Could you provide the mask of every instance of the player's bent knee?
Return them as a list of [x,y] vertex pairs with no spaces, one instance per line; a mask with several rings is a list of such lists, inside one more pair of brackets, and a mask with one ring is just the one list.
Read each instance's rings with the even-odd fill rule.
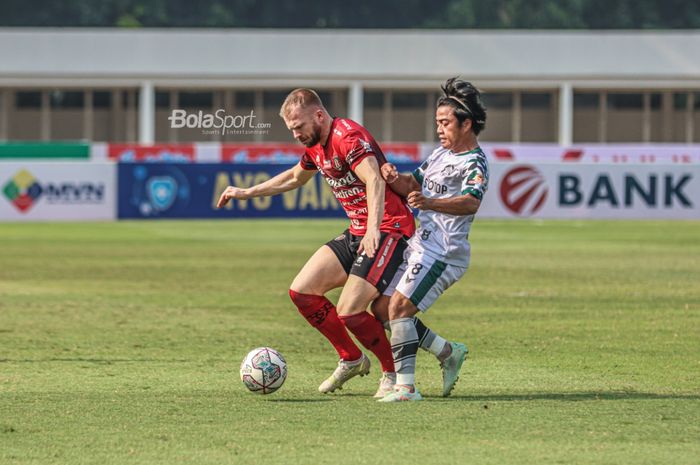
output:
[[290,297],[292,292],[299,294],[313,294],[312,289],[309,287],[301,283],[299,283],[295,279],[290,286],[289,289],[290,293]]
[[417,307],[409,299],[397,292],[392,297],[389,304],[389,316],[390,320],[395,320],[401,318],[409,318],[414,316],[418,311]]
[[337,313],[341,316],[349,316],[361,313],[361,312],[366,311],[358,305],[349,305],[339,302],[336,307]]
[[342,294],[336,306],[338,314],[344,316],[349,316],[365,312],[373,299],[373,296],[365,297],[367,296],[355,296],[351,298],[344,298],[343,298]]
[[383,323],[389,320],[389,310],[388,308],[390,297],[382,295],[373,301],[371,305],[371,310],[374,315],[376,319]]
[[351,275],[346,284],[340,296],[336,307],[339,315],[348,316],[358,314],[367,310],[371,302],[379,296],[379,293],[375,287],[363,279],[356,276]]
[[297,291],[291,288],[289,290],[289,296],[292,301],[297,307],[302,306],[305,302],[305,298],[306,294]]

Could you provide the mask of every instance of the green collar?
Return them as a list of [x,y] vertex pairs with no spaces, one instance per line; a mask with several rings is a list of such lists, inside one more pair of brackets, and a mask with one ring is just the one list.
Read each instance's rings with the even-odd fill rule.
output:
[[471,150],[466,152],[454,153],[452,154],[456,156],[460,156],[469,155],[478,152],[482,151],[481,150],[480,146],[477,146],[477,147]]

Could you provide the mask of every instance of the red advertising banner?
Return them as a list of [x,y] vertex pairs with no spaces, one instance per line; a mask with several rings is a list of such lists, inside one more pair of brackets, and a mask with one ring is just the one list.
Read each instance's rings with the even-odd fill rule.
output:
[[[264,143],[250,144],[233,143],[221,145],[221,161],[225,163],[297,163],[303,153],[304,147],[299,144],[291,143]],[[416,163],[422,160],[419,143],[387,143],[380,145],[388,161],[395,163]]]
[[423,159],[419,143],[380,143],[380,146],[389,162],[396,163],[418,163]]
[[170,144],[142,145],[136,144],[109,144],[108,149],[108,158],[113,161],[130,162],[192,162],[196,161],[195,150],[195,144],[180,143]]
[[[594,144],[563,147],[553,144],[499,144],[487,142],[481,145],[490,160],[494,162],[526,163],[545,163],[562,162],[566,163],[637,164],[700,164],[700,145],[664,144],[638,145],[616,144]],[[104,144],[104,149],[99,149],[100,144],[93,144],[91,158],[99,160],[108,159],[113,161],[130,162],[170,162],[292,164],[298,162],[305,148],[299,143],[226,143],[210,142],[206,143],[184,143],[158,144],[147,146],[136,144]],[[439,143],[380,143],[388,162],[397,163],[418,164],[439,147]]]
[[221,161],[225,163],[294,163],[298,162],[304,151],[303,145],[292,143],[231,143],[231,144],[221,144]]

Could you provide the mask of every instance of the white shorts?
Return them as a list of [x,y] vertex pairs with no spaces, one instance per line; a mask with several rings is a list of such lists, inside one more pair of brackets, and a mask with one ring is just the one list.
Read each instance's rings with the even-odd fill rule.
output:
[[406,250],[404,262],[400,266],[390,284],[383,294],[390,296],[397,290],[406,297],[421,311],[425,312],[445,291],[465,274],[467,268],[449,264],[440,261],[426,255],[410,254],[410,248]]

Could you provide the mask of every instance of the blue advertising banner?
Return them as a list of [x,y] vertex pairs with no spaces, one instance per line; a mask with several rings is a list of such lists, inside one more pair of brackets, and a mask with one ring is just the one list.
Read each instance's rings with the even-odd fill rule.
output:
[[[232,201],[224,208],[217,209],[216,204],[220,195],[227,186],[248,187],[265,181],[287,169],[290,165],[250,164],[228,164],[120,163],[118,169],[118,218],[224,218],[297,217],[344,217],[345,215],[324,179],[319,174],[301,188],[275,196]],[[405,171],[412,169],[413,165],[399,165],[400,170]]]

